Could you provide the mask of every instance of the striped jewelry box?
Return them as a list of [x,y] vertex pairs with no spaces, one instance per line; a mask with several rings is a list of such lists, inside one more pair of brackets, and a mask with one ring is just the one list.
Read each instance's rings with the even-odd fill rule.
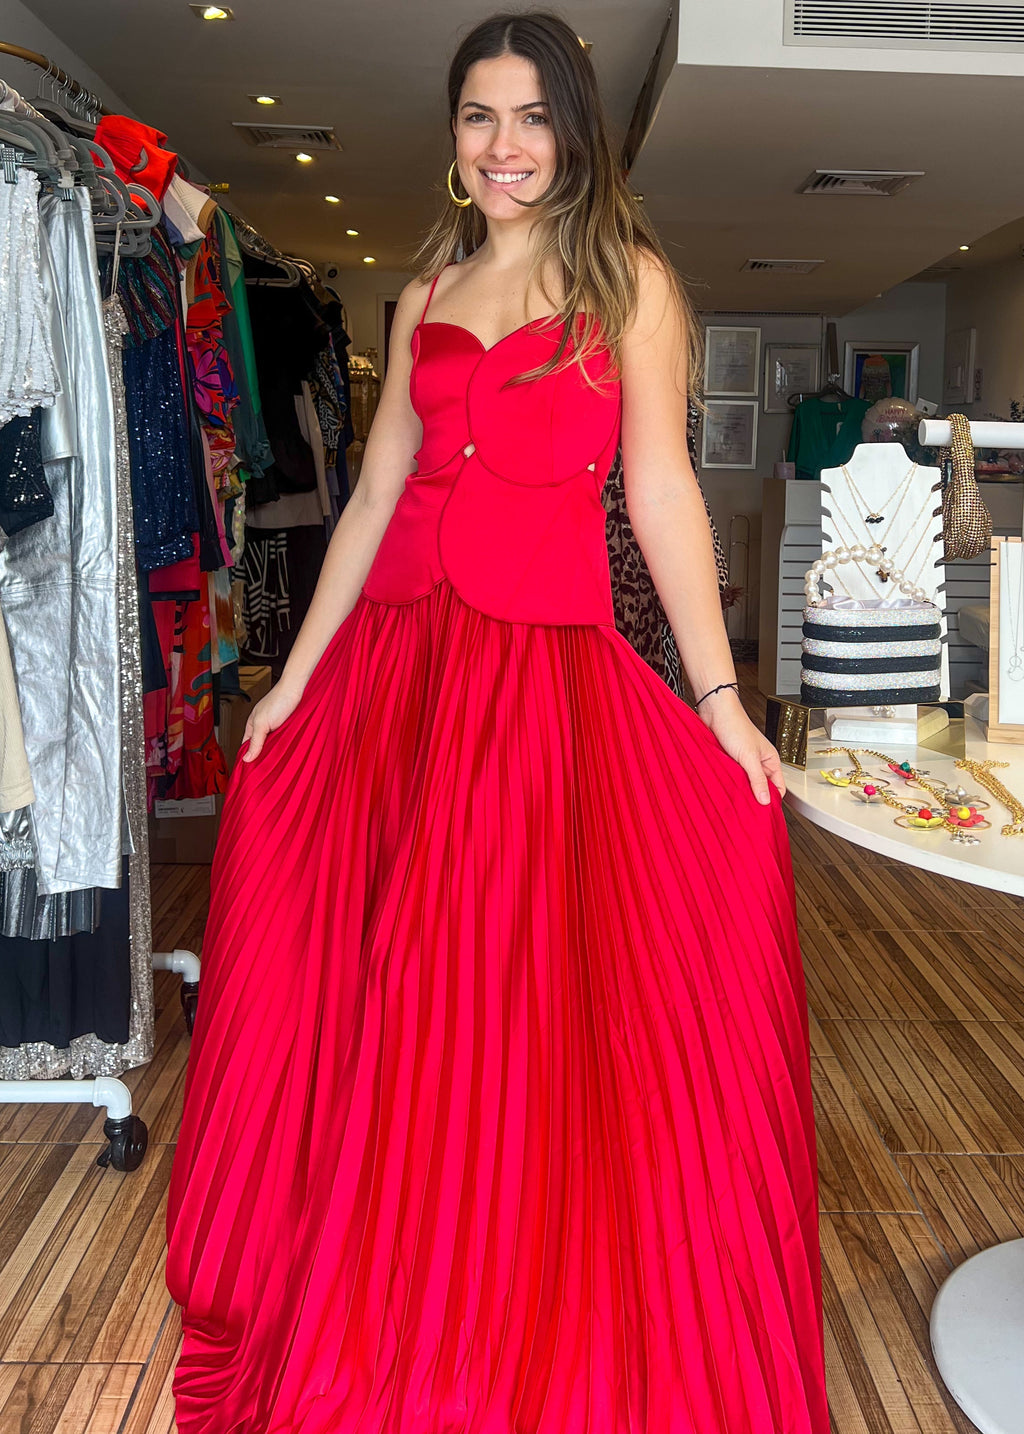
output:
[[801,702],[814,707],[872,706],[935,701],[940,696],[941,644],[940,609],[933,603],[908,602],[883,607],[819,606],[804,608],[802,633]]

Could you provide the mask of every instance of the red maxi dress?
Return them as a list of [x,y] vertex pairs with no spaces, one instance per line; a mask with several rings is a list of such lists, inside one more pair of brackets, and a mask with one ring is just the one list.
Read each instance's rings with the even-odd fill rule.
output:
[[360,597],[326,648],[296,709],[252,764],[237,764],[226,796],[168,1215],[167,1287],[183,1309],[184,1344],[173,1382],[179,1434],[827,1434],[808,1027],[787,833],[778,794],[758,805],[743,770],[614,629],[601,487],[618,443],[620,385],[587,386],[575,367],[515,386],[505,380],[543,362],[557,342],[560,320],[536,320],[489,348],[459,325],[422,321],[414,333],[411,399],[423,425],[423,443]]

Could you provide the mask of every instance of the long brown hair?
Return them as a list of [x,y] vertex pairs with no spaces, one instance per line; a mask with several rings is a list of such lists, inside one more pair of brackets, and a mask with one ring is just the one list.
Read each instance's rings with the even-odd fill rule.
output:
[[[700,408],[703,361],[702,330],[681,280],[670,263],[637,197],[629,190],[611,144],[592,63],[574,30],[559,16],[549,11],[499,12],[476,26],[462,41],[450,65],[447,85],[450,121],[455,119],[466,75],[475,62],[511,54],[531,62],[537,70],[548,106],[556,144],[556,172],[549,189],[536,200],[515,202],[538,209],[547,222],[531,266],[530,279],[542,273],[550,260],[560,261],[565,294],[559,317],[565,322],[557,351],[546,364],[521,377],[535,378],[559,365],[579,314],[587,315],[586,331],[573,356],[580,365],[601,346],[606,346],[618,367],[623,335],[635,310],[638,296],[637,251],[660,258],[672,283],[687,333],[689,397]],[[486,238],[486,220],[474,204],[461,209],[449,202],[411,261],[419,277],[429,281],[454,259],[472,254]]]

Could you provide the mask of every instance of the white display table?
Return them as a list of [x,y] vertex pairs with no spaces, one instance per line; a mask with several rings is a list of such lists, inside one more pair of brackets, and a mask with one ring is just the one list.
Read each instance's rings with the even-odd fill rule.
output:
[[[783,774],[787,787],[786,802],[808,819],[839,836],[891,858],[933,872],[1024,897],[1024,837],[1003,838],[997,829],[1011,820],[1008,812],[967,773],[956,768],[954,758],[926,748],[889,746],[878,741],[865,744],[904,760],[950,786],[961,786],[990,804],[993,829],[980,833],[979,845],[968,846],[952,841],[947,830],[914,831],[895,826],[893,810],[881,803],[864,804],[851,795],[850,789],[831,786],[819,774],[821,769],[850,765],[842,753],[820,757],[818,750],[831,744],[823,734],[813,734],[808,740],[807,771],[784,765]],[[969,716],[965,718],[967,756],[977,760],[992,759],[1010,764],[993,774],[1024,802],[1024,747],[1017,744],[988,744],[976,722]],[[883,765],[871,757],[860,755],[861,765],[878,777],[884,774]],[[903,796],[904,785],[889,774],[895,795]],[[931,795],[919,790],[922,805],[932,803]]]
[[[938,1369],[951,1395],[983,1434],[1024,1434],[1024,1239],[989,1248],[963,1263],[944,1283],[935,1298],[930,1319],[931,1342]],[[839,836],[892,858],[946,876],[1024,897],[1024,837],[1002,837],[998,829],[1010,820],[1009,813],[964,771],[955,768],[954,758],[923,748],[868,744],[952,786],[960,785],[991,804],[986,816],[993,824],[973,847],[953,842],[945,829],[913,832],[894,825],[895,811],[882,803],[862,804],[845,788],[833,787],[819,775],[820,769],[850,766],[843,752],[821,757],[819,749],[831,745],[821,732],[808,739],[806,771],[784,765],[785,801],[803,816]],[[1009,762],[994,773],[1014,794],[1024,801],[1024,748],[1011,744],[988,744],[970,715],[965,719],[967,757]],[[883,764],[861,753],[859,762],[874,775],[882,775]],[[912,800],[911,791],[889,773],[895,793]],[[932,804],[930,795],[921,791],[922,804]]]

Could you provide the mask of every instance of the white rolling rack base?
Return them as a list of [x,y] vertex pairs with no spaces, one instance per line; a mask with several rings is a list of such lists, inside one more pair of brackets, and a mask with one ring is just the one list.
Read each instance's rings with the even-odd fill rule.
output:
[[[40,1080],[0,1081],[0,1103],[42,1104],[47,1103],[80,1103],[106,1108],[107,1114],[103,1132],[109,1142],[97,1159],[97,1165],[128,1172],[137,1169],[143,1159],[148,1143],[148,1129],[139,1117],[132,1112],[132,1096],[127,1084],[114,1077],[105,1076],[79,1080]],[[183,976],[181,996],[186,1025],[190,1035],[193,1028],[201,964],[199,958],[189,950],[177,949],[172,952],[153,952],[151,961],[152,969],[176,972]]]

